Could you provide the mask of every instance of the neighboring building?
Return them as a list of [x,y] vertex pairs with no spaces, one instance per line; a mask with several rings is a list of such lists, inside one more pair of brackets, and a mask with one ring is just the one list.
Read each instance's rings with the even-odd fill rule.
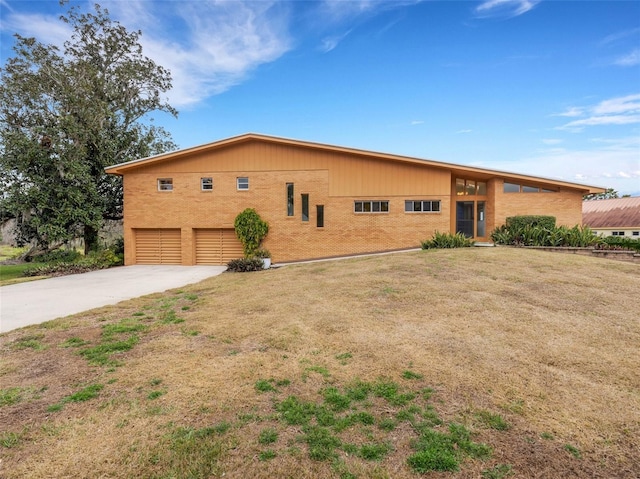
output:
[[623,236],[630,237],[634,239],[640,239],[640,197],[627,197],[623,198],[584,201],[582,207],[583,224],[588,226],[598,234],[605,236]]
[[554,180],[395,155],[254,134],[246,134],[216,142],[108,167],[106,172],[124,177],[124,232],[126,264],[162,263],[185,264],[223,264],[243,254],[234,232],[234,219],[245,208],[254,207],[271,228],[263,246],[271,251],[274,262],[278,262],[414,248],[437,232],[460,232],[479,241],[486,241],[494,228],[503,224],[507,217],[517,215],[554,215],[559,225],[573,226],[582,222],[582,195],[603,192],[601,188]]

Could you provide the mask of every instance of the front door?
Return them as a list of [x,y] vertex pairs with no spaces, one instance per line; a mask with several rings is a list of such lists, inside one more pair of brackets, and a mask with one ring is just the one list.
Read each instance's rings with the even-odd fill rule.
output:
[[470,238],[474,236],[474,201],[456,201],[456,232],[461,233]]

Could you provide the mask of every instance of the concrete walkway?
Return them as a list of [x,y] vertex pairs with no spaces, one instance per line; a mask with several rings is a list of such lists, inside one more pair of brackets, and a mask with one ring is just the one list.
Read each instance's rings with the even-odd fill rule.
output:
[[115,304],[121,301],[194,283],[219,274],[226,270],[225,266],[136,265],[115,268],[22,283],[0,287],[0,333],[70,315],[107,305]]

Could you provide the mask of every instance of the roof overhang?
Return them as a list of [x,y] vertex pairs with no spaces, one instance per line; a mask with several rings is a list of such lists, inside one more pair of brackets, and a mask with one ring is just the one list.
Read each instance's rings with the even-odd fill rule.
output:
[[409,163],[436,168],[451,170],[453,174],[459,176],[472,175],[479,179],[488,179],[492,177],[499,177],[510,180],[550,185],[581,191],[585,194],[600,193],[604,192],[605,188],[528,175],[498,170],[454,164],[431,160],[331,145],[252,133],[237,136],[193,147],[178,150],[114,165],[105,168],[106,173],[121,176],[137,168],[149,165],[173,161],[202,152],[211,151],[250,141],[259,141],[268,143],[335,152],[343,154],[397,162]]

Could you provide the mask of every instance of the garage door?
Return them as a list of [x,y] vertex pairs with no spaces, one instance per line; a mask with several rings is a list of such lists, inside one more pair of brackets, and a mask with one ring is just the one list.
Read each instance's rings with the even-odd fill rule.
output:
[[197,229],[195,233],[196,257],[196,264],[217,265],[226,265],[230,260],[244,257],[242,245],[236,236],[234,229]]
[[135,229],[136,264],[181,264],[181,233],[180,229]]

